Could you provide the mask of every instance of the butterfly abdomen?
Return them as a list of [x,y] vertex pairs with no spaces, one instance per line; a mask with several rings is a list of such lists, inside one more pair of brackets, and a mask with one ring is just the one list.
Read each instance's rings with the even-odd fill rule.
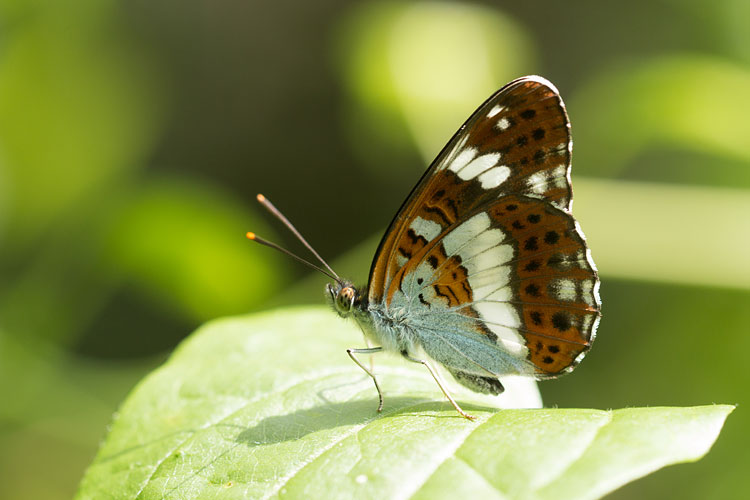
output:
[[469,373],[451,369],[449,369],[455,380],[476,392],[487,394],[498,395],[504,392],[504,388],[500,380],[494,377],[481,376]]

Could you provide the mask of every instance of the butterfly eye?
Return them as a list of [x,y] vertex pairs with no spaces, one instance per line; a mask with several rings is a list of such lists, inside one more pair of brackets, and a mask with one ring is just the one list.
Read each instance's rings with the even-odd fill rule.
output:
[[339,291],[337,296],[337,300],[340,310],[348,312],[353,308],[356,296],[356,293],[353,287],[344,287]]

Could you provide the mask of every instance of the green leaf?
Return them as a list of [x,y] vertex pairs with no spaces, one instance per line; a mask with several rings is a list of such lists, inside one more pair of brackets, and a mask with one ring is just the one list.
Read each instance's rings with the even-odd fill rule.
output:
[[[589,82],[568,100],[575,141],[575,173],[616,176],[641,153],[658,145],[708,154],[716,158],[729,158],[744,162],[750,161],[750,143],[746,139],[746,118],[750,112],[750,95],[745,91],[750,85],[750,71],[747,66],[718,58],[691,54],[679,54],[618,64]],[[726,186],[747,186],[747,169],[732,169],[729,177],[721,179]],[[672,176],[681,175],[678,169]]]
[[638,408],[610,411],[586,409],[498,409],[498,404],[530,407],[539,402],[535,385],[509,378],[509,393],[493,399],[456,389],[457,400],[478,419],[474,423],[457,416],[423,368],[388,356],[376,357],[375,364],[386,397],[383,415],[376,415],[377,396],[370,380],[347,358],[344,347],[362,345],[354,326],[319,308],[298,308],[211,322],[180,346],[169,361],[139,384],[116,415],[108,436],[80,485],[77,499],[112,497],[148,499],[153,498],[454,498],[462,493],[483,498],[595,498],[668,464],[697,460],[709,450],[733,406],[712,406],[689,408]]

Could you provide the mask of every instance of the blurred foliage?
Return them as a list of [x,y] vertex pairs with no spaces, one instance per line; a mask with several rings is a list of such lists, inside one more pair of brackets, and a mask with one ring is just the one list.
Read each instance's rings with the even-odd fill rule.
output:
[[529,37],[522,28],[497,9],[477,5],[443,2],[405,4],[393,2],[374,2],[352,10],[350,15],[342,20],[340,33],[337,40],[339,67],[351,100],[345,129],[352,135],[348,138],[356,148],[360,158],[381,175],[393,175],[393,169],[399,164],[387,163],[382,151],[372,151],[372,137],[389,146],[384,151],[410,149],[415,143],[424,157],[432,157],[455,131],[467,110],[477,106],[477,95],[488,96],[497,89],[497,82],[504,82],[531,71],[534,66],[533,51]]
[[[607,269],[605,275],[625,279],[735,288],[750,290],[750,262],[746,259],[750,229],[750,197],[745,189],[713,188],[673,184],[595,180],[584,177],[574,185],[576,195],[575,212],[580,223],[584,227],[600,269]],[[612,228],[616,228],[617,236],[612,236]]]
[[[248,229],[298,250],[287,233],[275,238],[251,200],[262,189],[337,267],[364,282],[379,235],[425,166],[473,109],[495,89],[522,73],[539,73],[556,83],[567,103],[573,126],[575,208],[603,276],[604,317],[595,349],[573,376],[540,385],[547,405],[607,408],[640,405],[690,405],[747,402],[743,353],[748,350],[750,154],[749,145],[750,31],[747,2],[741,0],[640,2],[349,2],[338,0],[257,3],[226,0],[0,0],[0,397],[0,498],[70,498],[117,404],[133,384],[203,320],[278,304],[320,301],[323,279],[243,239]],[[750,419],[740,406],[713,450],[700,464],[677,467],[623,488],[612,498],[733,498],[741,495],[750,458],[746,432]]]
[[87,205],[96,192],[134,169],[143,167],[143,158],[152,146],[161,121],[162,100],[158,83],[159,75],[136,46],[127,42],[121,25],[115,21],[114,2],[32,2],[5,2],[3,26],[0,92],[0,134],[2,138],[5,220],[8,226],[2,235],[3,253],[21,252],[68,212]]
[[[748,66],[699,55],[680,54],[635,62],[611,68],[582,86],[570,103],[571,119],[575,125],[576,142],[582,145],[576,148],[576,162],[582,166],[578,172],[594,175],[628,175],[623,172],[638,154],[649,148],[666,147],[702,153],[718,158],[727,157],[747,164],[750,160],[750,143],[747,139],[747,130],[740,125],[750,113],[750,70]],[[665,179],[656,168],[641,174],[648,180],[668,180],[672,182],[689,182],[696,177],[701,181],[718,182],[728,186],[750,188],[750,169],[718,170],[705,163],[672,171],[671,179]],[[708,170],[711,174],[700,177],[690,169]]]
[[122,279],[133,281],[153,300],[196,322],[202,322],[215,317],[247,310],[267,298],[278,289],[278,284],[283,278],[276,266],[277,256],[247,242],[242,236],[250,223],[264,234],[270,232],[251,217],[241,203],[235,202],[218,187],[212,187],[206,182],[187,183],[179,179],[166,178],[153,182],[143,182],[117,215],[112,218],[106,239],[105,261],[102,265],[102,272],[116,270]]

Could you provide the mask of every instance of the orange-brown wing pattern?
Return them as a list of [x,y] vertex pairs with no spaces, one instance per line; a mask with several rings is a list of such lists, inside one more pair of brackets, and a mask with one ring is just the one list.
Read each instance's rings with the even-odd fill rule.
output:
[[573,368],[589,348],[594,338],[600,312],[597,274],[575,221],[569,214],[545,201],[525,196],[508,195],[500,198],[420,247],[405,265],[399,269],[388,291],[387,304],[396,296],[395,302],[419,303],[426,308],[435,324],[448,324],[443,315],[460,315],[470,320],[468,330],[485,336],[495,344],[528,361],[526,368],[516,368],[520,372],[543,378],[552,377]]
[[383,238],[371,270],[368,295],[369,303],[389,317],[407,318],[426,353],[452,370],[480,378],[506,373],[523,373],[544,379],[571,370],[591,346],[600,314],[599,279],[580,229],[569,211],[572,198],[569,174],[572,143],[568,118],[558,92],[549,82],[538,77],[526,77],[510,83],[482,105],[459,130],[412,191]]
[[[511,278],[507,284],[512,290],[514,299],[510,302],[516,309],[519,319],[519,332],[525,340],[529,352],[528,357],[542,377],[555,375],[573,368],[590,346],[594,338],[600,311],[597,274],[588,254],[586,244],[573,219],[566,213],[553,206],[528,198],[508,196],[495,203],[488,211],[494,222],[502,227],[514,245],[514,257],[508,263]],[[485,298],[475,296],[475,304],[480,304]]]
[[572,194],[569,181],[571,143],[568,117],[558,93],[550,83],[540,77],[525,77],[510,83],[487,100],[458,131],[430,167],[405,202],[387,230],[374,259],[369,282],[369,298],[371,302],[381,300],[401,265],[405,262],[403,256],[415,253],[420,227],[424,238],[434,234],[436,226],[443,231],[464,215],[506,193],[524,194],[549,201],[565,210],[569,209]]

